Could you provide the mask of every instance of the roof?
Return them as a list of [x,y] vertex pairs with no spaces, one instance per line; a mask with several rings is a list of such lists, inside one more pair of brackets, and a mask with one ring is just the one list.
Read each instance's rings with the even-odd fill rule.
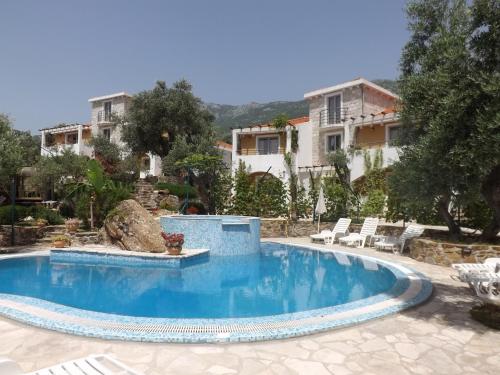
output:
[[[289,119],[287,122],[288,125],[295,126],[303,124],[308,122],[309,120],[309,116],[303,116],[297,118]],[[272,122],[267,122],[269,123],[258,124],[247,126],[247,128],[262,127],[267,127],[272,126]]]
[[57,130],[62,132],[70,130],[75,130],[81,125],[85,128],[91,127],[91,125],[90,124],[86,124],[75,123],[71,124],[62,124],[51,127],[49,127],[43,128],[38,130],[40,131],[53,130]]
[[392,113],[396,113],[399,111],[394,107],[396,106],[391,106],[386,108],[385,108],[380,112],[376,113],[376,115],[383,115]]
[[118,97],[132,97],[131,95],[125,92],[118,92],[120,93],[116,93],[98,97],[94,97],[89,99],[88,102],[93,102],[110,99]]
[[232,150],[232,145],[226,142],[219,140],[216,141],[216,146],[221,149]]
[[339,91],[343,89],[359,85],[364,85],[372,88],[384,94],[394,98],[399,98],[397,95],[386,89],[374,83],[363,78],[358,78],[353,80],[336,85],[325,88],[312,91],[304,94],[304,98],[307,99],[317,96],[325,95],[332,92]]

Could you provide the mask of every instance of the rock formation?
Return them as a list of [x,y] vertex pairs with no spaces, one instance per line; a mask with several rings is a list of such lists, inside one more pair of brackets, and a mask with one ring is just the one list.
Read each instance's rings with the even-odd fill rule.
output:
[[147,210],[136,201],[131,199],[123,201],[109,214],[104,223],[103,235],[106,241],[115,244],[125,250],[144,252],[163,252],[166,250],[163,239],[160,234],[162,230],[160,225]]

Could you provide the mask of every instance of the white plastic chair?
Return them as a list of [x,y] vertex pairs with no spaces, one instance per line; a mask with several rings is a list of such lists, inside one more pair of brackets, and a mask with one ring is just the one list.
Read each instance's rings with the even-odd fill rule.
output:
[[337,222],[332,230],[323,230],[321,233],[317,234],[310,235],[311,240],[313,241],[317,240],[322,241],[326,244],[332,244],[335,242],[337,235],[345,235],[348,231],[349,226],[352,220],[348,218],[340,218]]
[[87,357],[62,363],[57,365],[25,374],[16,363],[9,359],[5,358],[0,358],[0,374],[3,375],[85,375],[143,375],[140,373],[135,371],[108,355],[100,354],[98,355],[91,355]]
[[378,226],[379,218],[365,218],[364,222],[361,229],[359,233],[352,233],[347,236],[339,238],[339,243],[344,244],[351,246],[357,244],[360,248],[364,247],[367,237],[375,235]]
[[378,250],[392,250],[393,253],[401,255],[403,252],[406,241],[412,238],[419,237],[424,232],[424,227],[418,225],[410,224],[405,230],[399,237],[388,237],[380,241],[375,242],[374,246]]

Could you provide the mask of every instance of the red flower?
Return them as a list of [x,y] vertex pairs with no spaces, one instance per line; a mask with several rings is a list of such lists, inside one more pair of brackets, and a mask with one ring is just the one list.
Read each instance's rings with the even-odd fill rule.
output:
[[181,246],[184,242],[184,235],[181,233],[169,233],[161,232],[161,235],[165,241],[166,245],[169,246]]

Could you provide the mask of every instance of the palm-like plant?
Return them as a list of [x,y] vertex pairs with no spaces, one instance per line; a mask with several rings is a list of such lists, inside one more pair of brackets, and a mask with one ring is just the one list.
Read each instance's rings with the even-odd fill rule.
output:
[[75,183],[68,194],[69,199],[70,198],[83,195],[90,197],[90,221],[91,229],[94,229],[94,207],[96,200],[105,193],[111,181],[106,177],[103,169],[99,163],[95,160],[89,160],[85,180]]

